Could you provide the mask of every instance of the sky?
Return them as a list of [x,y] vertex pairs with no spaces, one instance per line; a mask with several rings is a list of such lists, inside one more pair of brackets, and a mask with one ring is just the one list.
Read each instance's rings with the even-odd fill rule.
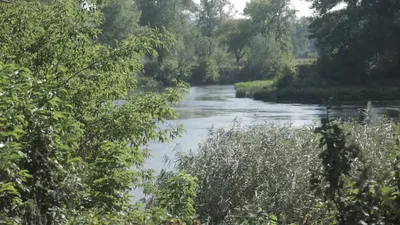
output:
[[[298,10],[297,15],[299,17],[305,16],[309,16],[313,13],[312,12],[309,8],[311,5],[311,3],[304,0],[291,0],[292,4],[293,7]],[[230,1],[235,7],[238,12],[238,16],[240,16],[240,13],[241,15],[245,6],[246,6],[246,2],[248,2],[251,0],[230,0]],[[199,2],[199,0],[195,0],[195,2]]]
[[[310,16],[312,12],[310,9],[311,3],[304,0],[291,0],[292,2],[292,6],[296,9],[298,10],[297,15],[299,17],[306,16]],[[245,6],[246,6],[246,2],[249,2],[249,0],[231,0],[229,1],[233,4],[240,14],[242,13]]]

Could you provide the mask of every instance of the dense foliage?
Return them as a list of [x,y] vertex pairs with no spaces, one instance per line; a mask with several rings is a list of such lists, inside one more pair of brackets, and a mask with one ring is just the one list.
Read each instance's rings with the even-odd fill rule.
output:
[[[363,84],[372,83],[377,79],[385,78],[390,79],[397,78],[396,75],[400,65],[400,53],[399,55],[400,42],[398,37],[400,34],[400,2],[396,0],[378,1],[360,0],[362,1],[345,0],[347,1],[308,0],[313,3],[313,7],[317,13],[310,26],[311,36],[316,39],[320,56],[319,63],[319,70],[321,75],[327,78],[349,84]],[[338,8],[339,3],[342,7]]]
[[[304,88],[309,79],[322,86],[328,86],[333,83],[364,84],[380,76],[394,78],[399,66],[399,48],[400,4],[396,1],[346,1],[343,9],[331,10],[341,1],[311,0],[318,14],[312,21],[307,32],[308,19],[296,20],[286,0],[251,0],[244,10],[245,18],[235,20],[232,5],[226,0],[201,0],[198,5],[190,0],[83,1],[75,0],[0,1],[0,224],[200,224],[196,219],[213,224],[400,224],[400,185],[399,126],[391,121],[372,119],[366,110],[363,122],[344,122],[323,118],[320,125],[297,128],[287,125],[257,124],[247,128],[236,124],[229,130],[211,130],[209,138],[193,153],[179,156],[179,171],[168,173],[155,182],[152,171],[143,168],[144,160],[151,155],[147,145],[153,141],[166,142],[178,136],[183,127],[167,126],[166,130],[159,127],[168,118],[177,118],[173,108],[187,87],[178,80],[198,84],[229,83],[235,81],[263,80],[235,85],[246,95],[272,94],[264,90],[275,90],[273,97],[297,96],[304,99],[315,87]],[[397,89],[364,89],[342,88],[318,97],[345,97],[358,90],[360,95],[390,93],[397,98]],[[315,40],[320,55],[316,65],[320,73],[315,73],[313,63],[295,68],[294,57],[314,57]],[[162,94],[140,92],[136,86],[154,84],[154,80],[172,87]],[[140,188],[151,197],[146,203],[132,202],[131,190]],[[313,40],[304,39],[310,34]]]
[[[165,142],[179,134],[181,127],[172,127],[165,130],[157,126],[168,118],[174,118],[176,114],[173,108],[185,86],[180,85],[163,94],[127,94],[136,88],[136,75],[142,68],[143,56],[158,54],[154,48],[163,49],[172,41],[169,33],[148,29],[115,44],[114,48],[98,43],[99,30],[102,14],[92,5],[82,5],[80,1],[71,0],[39,2],[18,0],[10,3],[0,2],[0,171],[0,224],[153,224],[171,218],[176,211],[173,206],[163,207],[164,203],[145,210],[138,204],[132,204],[130,192],[134,188],[140,187],[152,179],[152,171],[143,169],[143,162],[150,155],[146,147],[151,140]],[[180,186],[174,187],[174,191],[193,191]],[[182,182],[191,180],[190,176],[179,177]],[[182,217],[194,212],[189,209]],[[167,195],[162,195],[162,199],[172,199]]]
[[363,123],[356,122],[345,122],[324,118],[319,126],[294,127],[290,125],[279,125],[262,122],[248,127],[243,127],[238,124],[229,129],[210,130],[209,137],[196,152],[179,155],[178,167],[198,178],[198,186],[196,200],[197,211],[202,221],[209,221],[210,224],[398,224],[400,220],[398,209],[400,203],[399,192],[399,129],[396,124],[386,120],[368,116],[369,111],[363,111]]
[[[318,102],[322,100],[317,96],[334,97],[338,100],[355,101],[382,100],[399,100],[396,96],[400,91],[397,87],[399,83],[398,72],[400,65],[399,42],[400,28],[400,4],[398,0],[378,1],[362,0],[358,1],[350,0],[343,1],[339,0],[307,0],[312,3],[312,8],[315,12],[313,17],[296,19],[291,25],[295,27],[292,32],[291,41],[295,58],[319,58],[314,65],[296,65],[296,73],[291,73],[290,66],[283,72],[272,70],[272,74],[279,78],[276,83],[277,90],[268,90],[260,92],[257,98],[268,101]],[[259,67],[255,70],[246,71],[247,76],[252,77],[248,80],[271,78],[273,77],[258,77],[253,75],[251,71],[261,71],[264,76],[267,70],[263,70],[263,64],[252,54],[252,62]],[[263,18],[259,21],[270,21],[262,6],[258,5],[252,11],[259,12],[256,16]],[[282,57],[274,59],[285,66],[286,57]],[[269,1],[272,9],[278,1]],[[274,32],[275,36],[280,34],[279,30]],[[343,88],[355,89],[349,92]],[[390,87],[391,91],[381,90]],[[249,6],[246,11],[251,11]],[[255,53],[254,48],[250,53]],[[275,56],[282,55],[278,52]],[[254,3],[263,1],[251,1]]]
[[245,18],[240,19],[235,16],[236,12],[229,0],[202,0],[197,3],[191,0],[141,0],[131,1],[125,0],[116,2],[112,1],[102,8],[104,15],[104,24],[100,27],[103,31],[101,37],[104,43],[112,45],[126,35],[136,33],[145,27],[164,28],[173,36],[175,40],[169,49],[156,49],[159,56],[155,57],[148,56],[142,74],[140,85],[147,85],[150,78],[165,86],[171,86],[174,79],[185,81],[195,85],[222,83],[231,83],[250,80],[272,78],[278,76],[284,66],[293,68],[293,57],[313,57],[314,45],[307,38],[307,24],[298,22],[294,15],[294,11],[289,8],[289,2],[285,0],[275,0],[271,1],[259,0],[250,1],[244,10]]

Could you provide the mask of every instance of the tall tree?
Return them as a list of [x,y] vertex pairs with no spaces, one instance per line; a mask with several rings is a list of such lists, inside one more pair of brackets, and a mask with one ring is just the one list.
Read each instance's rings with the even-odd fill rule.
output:
[[249,42],[250,38],[254,35],[254,31],[248,19],[233,19],[227,21],[223,23],[219,29],[218,28],[217,34],[220,38],[224,44],[228,45],[229,51],[234,55],[237,65],[246,54],[245,49],[246,46]]
[[292,42],[294,54],[297,58],[304,58],[315,57],[316,53],[316,43],[315,39],[312,39],[308,36],[310,36],[309,29],[310,22],[310,18],[302,17],[294,20],[294,28],[292,36]]
[[140,13],[136,5],[134,0],[109,0],[101,9],[103,16],[103,21],[99,28],[102,30],[99,40],[103,43],[109,44],[115,46],[116,41],[120,42],[125,39],[134,34],[139,28],[139,23]]
[[[44,4],[37,1],[26,1],[20,0],[11,4],[0,3],[0,160],[0,224],[36,224],[40,225],[63,224],[126,224],[133,208],[129,193],[151,177],[151,172],[141,168],[149,151],[144,148],[151,140],[162,141],[174,136],[177,130],[162,130],[155,125],[176,114],[171,107],[180,98],[176,89],[164,94],[129,95],[136,86],[135,74],[142,68],[141,62],[144,55],[154,51],[151,46],[163,46],[172,38],[167,34],[162,34],[151,30],[139,36],[133,36],[112,48],[97,43],[98,27],[101,21],[101,15],[94,7],[90,9],[82,8],[79,0],[55,0],[50,3]],[[126,100],[124,105],[116,105],[116,100]]]
[[[325,69],[321,72],[330,76],[331,78],[356,84],[366,84],[369,77],[373,76],[375,72],[391,75],[395,74],[393,72],[400,68],[400,40],[397,38],[400,33],[400,2],[396,0],[377,1],[367,0],[356,1],[350,0],[342,1],[345,3],[341,9],[335,10],[335,8],[341,1],[313,0],[313,7],[319,13],[310,25],[312,36],[316,38],[321,57],[320,62],[320,68]],[[331,72],[336,70],[336,74]]]
[[217,28],[224,21],[232,17],[234,13],[233,5],[227,0],[201,0],[199,5],[197,7],[198,26],[200,27],[204,35],[210,37]]
[[[202,32],[202,34],[208,37],[212,37],[217,28],[226,20],[232,17],[235,13],[233,6],[228,0],[200,0],[200,4],[198,5],[196,10],[197,18],[197,24]],[[212,48],[214,39],[210,38],[208,45],[208,54],[211,55],[212,53]]]
[[[143,26],[149,26],[153,28],[158,28],[165,27],[177,40],[181,39],[181,36],[185,34],[185,29],[187,26],[189,21],[190,11],[193,6],[192,0],[136,0],[138,6],[141,11],[140,24]],[[161,64],[168,55],[168,51],[157,49],[158,53],[158,60]]]
[[160,28],[164,26],[169,30],[172,30],[172,28],[177,28],[182,21],[188,19],[188,15],[193,6],[192,0],[136,0],[138,6],[141,11],[140,24],[143,26],[157,27]]
[[287,38],[292,28],[291,24],[291,20],[294,16],[295,11],[290,9],[289,6],[290,0],[252,0],[245,5],[244,14],[250,17],[253,26],[258,29],[259,32],[265,36],[272,35],[278,40],[283,40]]
[[248,60],[245,62],[243,75],[245,76],[243,80],[259,80],[270,79],[278,76],[280,72],[283,68],[287,66],[291,66],[292,55],[283,49],[282,48],[280,43],[272,36],[265,37],[264,35],[258,34],[250,39],[249,44],[249,51]]

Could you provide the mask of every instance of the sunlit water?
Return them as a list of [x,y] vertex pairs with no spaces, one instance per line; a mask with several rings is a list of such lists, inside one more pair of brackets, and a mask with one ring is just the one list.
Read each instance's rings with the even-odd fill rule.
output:
[[[206,139],[209,128],[213,127],[218,128],[222,127],[225,128],[230,127],[235,119],[241,122],[242,125],[247,125],[259,121],[265,121],[269,123],[291,123],[297,126],[308,124],[317,123],[321,118],[326,116],[326,108],[323,106],[308,104],[291,104],[269,103],[247,99],[241,99],[235,98],[235,92],[233,86],[203,86],[201,87],[191,87],[188,94],[184,95],[184,100],[180,103],[176,109],[180,115],[179,119],[168,121],[171,125],[183,124],[185,131],[181,137],[176,139],[171,143],[165,144],[151,143],[151,157],[145,162],[145,168],[149,168],[153,169],[158,173],[163,169],[171,169],[171,166],[167,166],[164,162],[165,157],[173,159],[177,151],[182,151],[195,150],[199,144]],[[331,116],[346,119],[357,114],[357,109],[364,105],[346,105],[336,106],[332,108]],[[388,114],[395,117],[400,112],[394,107],[384,107],[374,103],[374,111],[378,114]],[[135,191],[137,197],[141,196],[139,191]]]

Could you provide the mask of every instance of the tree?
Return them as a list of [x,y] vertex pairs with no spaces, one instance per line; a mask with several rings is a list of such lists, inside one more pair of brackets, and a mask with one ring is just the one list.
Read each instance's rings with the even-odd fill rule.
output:
[[242,72],[245,80],[259,80],[270,79],[275,77],[279,75],[279,71],[286,65],[291,67],[291,61],[292,55],[285,51],[281,49],[280,45],[281,44],[271,37],[266,38],[260,34],[253,37],[249,42],[249,51],[248,60],[244,64],[244,68]]
[[221,38],[222,42],[228,46],[229,50],[235,57],[237,65],[244,56],[246,55],[245,48],[254,32],[251,27],[249,21],[246,19],[237,19],[235,20],[229,20],[223,23],[217,32],[218,36]]
[[309,27],[313,38],[316,38],[321,58],[319,62],[321,73],[326,74],[330,78],[353,84],[366,84],[368,81],[368,77],[373,77],[379,74],[393,77],[397,73],[392,73],[399,68],[400,54],[399,55],[400,41],[395,36],[400,35],[400,15],[397,13],[400,9],[400,3],[394,0],[382,1],[353,1],[347,0],[341,9],[333,10],[342,1],[313,0],[313,7],[317,10],[318,14]]
[[[253,0],[246,4],[246,8],[244,10],[244,14],[250,17],[251,26],[253,27],[255,34],[261,34],[264,39],[263,41],[261,37],[256,37],[253,41],[252,45],[253,57],[258,58],[262,55],[269,54],[266,57],[266,61],[270,61],[267,66],[267,71],[278,71],[275,69],[281,66],[276,67],[279,63],[280,65],[287,64],[288,67],[292,67],[290,64],[293,59],[292,46],[290,36],[292,32],[292,22],[294,15],[294,11],[289,8],[288,5],[289,1],[285,0]],[[262,69],[256,75],[263,77],[276,76],[277,73],[274,75],[269,72],[265,75]],[[266,44],[271,45],[266,47],[259,46],[263,42]],[[276,53],[268,52],[276,47]],[[249,63],[251,64],[255,65],[255,63]],[[258,46],[258,47],[254,48],[254,46]]]
[[185,81],[189,80],[192,65],[196,60],[194,56],[193,43],[193,35],[196,31],[194,25],[190,23],[190,12],[193,6],[193,2],[190,0],[168,0],[156,1],[138,0],[138,5],[142,13],[140,21],[141,25],[157,28],[165,27],[168,32],[172,34],[175,40],[168,49],[157,49],[158,54],[157,63],[153,60],[147,64],[145,74],[154,78],[167,86],[170,85],[175,78]]
[[193,217],[195,217],[195,210],[194,206],[196,195],[197,183],[197,178],[193,177],[188,174],[184,172],[180,172],[175,174],[169,178],[165,185],[165,187],[161,187],[161,191],[160,196],[158,200],[162,208],[166,208],[172,215],[177,215],[189,224]]
[[[233,14],[233,5],[227,0],[201,0],[199,5],[198,5],[196,10],[197,16],[197,24],[201,31],[203,35],[208,37],[212,37],[217,28],[222,24],[222,22],[230,18]],[[212,53],[212,39],[208,39],[211,41],[208,44],[209,49],[208,50],[208,54],[211,55]]]
[[104,43],[115,46],[116,41],[120,42],[125,39],[134,34],[139,28],[139,24],[140,12],[136,6],[135,1],[131,0],[112,0],[107,2],[107,4],[101,8],[104,17],[100,28],[102,32],[99,39],[102,43]]
[[291,25],[290,21],[294,16],[294,11],[289,9],[289,0],[252,0],[245,5],[244,14],[250,17],[252,24],[258,31],[265,36],[269,35],[273,35],[278,40],[285,40],[291,31]]
[[234,13],[233,9],[233,5],[227,0],[201,0],[198,6],[196,11],[197,13],[198,25],[201,29],[204,35],[210,37],[219,25],[224,21],[230,18]]
[[301,17],[303,18],[297,19],[293,22],[294,24],[294,31],[292,35],[292,42],[294,54],[297,58],[309,58],[316,54],[316,52],[315,39],[310,39],[309,36],[310,35],[308,29],[310,23],[310,19],[305,17]]
[[[172,107],[180,98],[180,88],[171,90],[164,94],[138,94],[128,95],[136,88],[136,80],[133,75],[141,69],[144,55],[154,53],[152,46],[164,47],[171,38],[169,34],[150,30],[123,41],[113,48],[96,43],[102,16],[95,7],[85,8],[76,0],[57,0],[44,4],[37,1],[20,1],[9,4],[0,4],[0,109],[0,221],[9,224],[100,224],[108,223],[126,224],[133,208],[130,198],[130,191],[152,178],[151,171],[144,170],[142,165],[149,152],[145,147],[151,140],[165,141],[178,135],[180,127],[163,130],[156,125],[176,115]],[[115,104],[122,99],[126,104]]]
[[147,26],[160,28],[163,26],[169,30],[173,27],[179,26],[179,24],[183,18],[186,19],[190,11],[193,6],[192,0],[140,0],[136,0],[138,6],[142,13],[140,20],[140,24],[143,26]]

